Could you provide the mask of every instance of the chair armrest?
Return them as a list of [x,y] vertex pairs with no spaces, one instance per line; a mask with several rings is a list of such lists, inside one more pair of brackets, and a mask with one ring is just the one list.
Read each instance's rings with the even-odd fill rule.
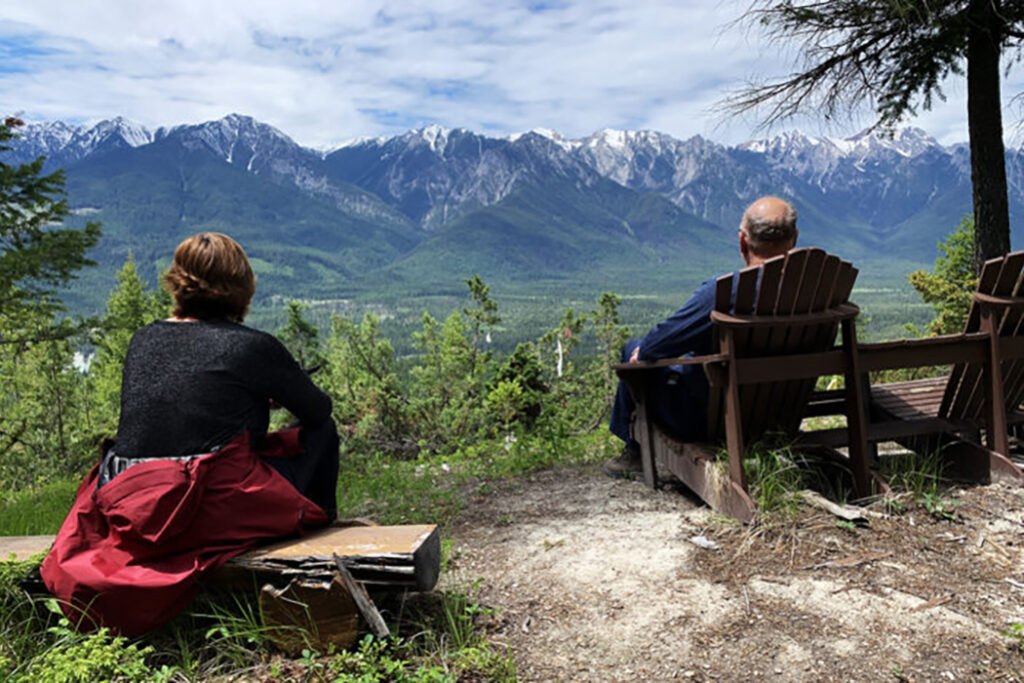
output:
[[727,361],[729,357],[724,354],[710,354],[703,356],[684,357],[665,359],[661,359],[653,361],[638,361],[630,363],[618,363],[611,366],[614,371],[633,371],[648,370],[678,365],[707,365]]

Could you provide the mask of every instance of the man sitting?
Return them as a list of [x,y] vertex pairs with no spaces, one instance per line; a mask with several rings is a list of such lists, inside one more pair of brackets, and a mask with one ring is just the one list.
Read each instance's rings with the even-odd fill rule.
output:
[[[641,340],[631,339],[622,351],[622,362],[646,361],[712,353],[712,323],[710,317],[715,298],[716,277],[705,281],[678,311],[657,325]],[[709,384],[700,365],[678,365],[654,370],[657,379],[648,385],[646,398],[658,422],[677,438],[688,443],[705,438]],[[742,215],[738,236],[740,253],[746,266],[756,266],[795,247],[798,234],[795,208],[788,202],[775,197],[763,197],[751,204]],[[633,398],[626,384],[620,380],[610,421],[610,431],[626,443],[622,454],[603,465],[605,475],[616,478],[642,472],[638,443],[630,435],[630,424],[634,408]]]

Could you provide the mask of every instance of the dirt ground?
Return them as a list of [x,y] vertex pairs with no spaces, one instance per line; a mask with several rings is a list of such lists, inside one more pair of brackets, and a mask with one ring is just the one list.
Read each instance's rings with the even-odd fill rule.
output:
[[[463,586],[478,580],[480,603],[495,610],[486,620],[493,643],[512,652],[522,680],[917,681],[1024,681],[1024,650],[1001,632],[1024,620],[1024,488],[997,485],[954,490],[956,520],[936,519],[916,504],[901,515],[872,519],[869,527],[845,529],[829,514],[807,507],[796,521],[744,528],[718,516],[678,489],[652,491],[637,481],[611,481],[594,466],[553,470],[501,484],[474,499],[452,532],[454,543],[447,580]],[[702,536],[719,547],[702,548],[690,539]]]

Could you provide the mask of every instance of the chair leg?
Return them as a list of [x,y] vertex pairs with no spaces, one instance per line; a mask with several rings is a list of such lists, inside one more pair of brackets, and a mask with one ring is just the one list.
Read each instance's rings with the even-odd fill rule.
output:
[[[729,362],[726,370],[727,378],[724,393],[725,413],[724,417],[725,431],[729,460],[730,479],[743,491],[747,492],[747,482],[743,465],[744,445],[743,440],[738,378],[735,363]],[[733,331],[727,328],[723,331],[721,343],[723,353],[731,358],[735,354]]]
[[868,470],[868,460],[870,453],[866,433],[867,420],[866,411],[867,403],[862,379],[863,374],[860,370],[855,327],[852,318],[842,321],[843,347],[846,358],[847,371],[845,377],[847,401],[847,415],[850,461],[854,481],[855,495],[859,498],[865,498],[872,495],[870,476]]
[[653,432],[654,426],[648,414],[645,401],[641,398],[636,404],[631,430],[634,438],[640,445],[640,454],[645,484],[652,489],[657,487],[658,477],[654,450],[655,446],[655,441]]

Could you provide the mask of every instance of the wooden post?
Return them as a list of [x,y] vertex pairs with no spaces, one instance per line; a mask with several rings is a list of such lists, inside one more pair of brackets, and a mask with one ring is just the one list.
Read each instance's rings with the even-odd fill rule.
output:
[[655,448],[654,422],[647,409],[646,401],[642,398],[636,405],[633,425],[634,439],[640,443],[641,457],[645,484],[652,489],[657,488],[658,482]]
[[989,449],[1005,456],[1009,454],[1008,433],[1001,365],[1001,356],[999,352],[999,337],[996,320],[997,314],[992,306],[982,304],[981,309],[981,329],[989,336],[989,358],[984,371],[986,391],[987,425],[987,445]]
[[651,488],[656,488],[658,480],[654,450],[653,422],[647,412],[646,397],[646,392],[649,380],[653,372],[636,372],[620,373],[620,377],[626,382],[634,402],[634,412],[631,417],[630,428],[631,437],[640,445],[640,454],[645,484]]
[[847,318],[842,321],[843,350],[846,357],[845,383],[846,387],[846,406],[850,461],[854,482],[855,494],[859,499],[872,495],[868,465],[868,446],[866,434],[867,423],[866,410],[866,400],[858,351],[854,318]]
[[355,580],[338,555],[334,555],[333,558],[338,575],[373,632],[378,638],[387,638],[390,634],[389,629],[363,585]]
[[735,360],[735,345],[734,332],[731,327],[726,327],[720,331],[721,353],[728,357],[726,370],[727,378],[726,385],[724,389],[725,407],[725,431],[729,460],[730,479],[744,491],[747,491],[747,482],[743,465],[744,448],[740,407],[739,385]]

